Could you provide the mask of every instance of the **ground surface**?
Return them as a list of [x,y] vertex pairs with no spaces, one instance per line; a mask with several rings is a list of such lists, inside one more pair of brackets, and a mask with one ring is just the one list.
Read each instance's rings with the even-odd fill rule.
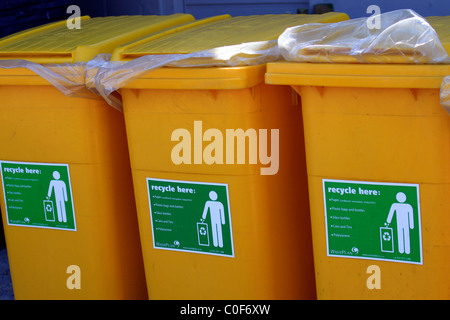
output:
[[9,266],[6,247],[2,243],[0,246],[0,300],[13,300],[14,296],[12,286]]

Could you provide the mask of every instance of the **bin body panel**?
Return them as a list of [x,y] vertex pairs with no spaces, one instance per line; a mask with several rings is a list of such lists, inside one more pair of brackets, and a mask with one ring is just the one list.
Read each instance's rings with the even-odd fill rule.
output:
[[[447,213],[450,209],[447,195],[450,189],[450,171],[448,165],[450,158],[450,119],[439,103],[439,89],[419,89],[295,86],[302,98],[302,103],[311,210],[311,216],[318,299],[449,299],[448,287],[449,277],[446,268],[450,251],[450,238],[447,233],[450,223]],[[423,264],[419,265],[375,260],[344,258],[328,256],[325,223],[323,179],[405,183],[419,184]],[[366,282],[371,275],[366,269],[372,265],[379,265],[381,276],[381,289],[369,289]]]
[[311,175],[324,175],[332,177],[336,171],[348,178],[363,178],[363,180],[400,181],[411,183],[419,182],[430,183],[450,183],[450,168],[446,165],[450,160],[449,137],[450,133],[448,117],[439,103],[439,89],[394,89],[325,87],[319,91],[316,87],[301,87],[304,117],[309,119],[305,126],[305,132],[309,138],[306,143],[308,150],[315,150],[319,145],[322,153],[309,158],[308,170]]
[[[4,191],[2,185],[2,212],[14,291],[16,299],[143,299],[147,298],[140,245],[123,115],[99,100],[75,98],[68,99],[52,86],[2,86],[0,90],[3,98],[0,120],[2,124],[0,137],[2,146],[0,160],[36,163],[49,163],[68,164],[70,175],[76,221],[76,231],[70,231],[8,225],[4,200]],[[81,289],[68,289],[66,282],[71,275],[66,269],[72,265],[79,266],[81,273]]]
[[[315,295],[310,232],[308,225],[309,211],[302,131],[298,124],[301,115],[296,94],[287,87],[268,86],[261,83],[251,88],[211,90],[207,89],[185,90],[121,89],[124,100],[124,111],[127,127],[142,246],[150,299],[314,299]],[[228,257],[188,252],[171,251],[154,247],[146,178],[150,178],[227,184],[233,233],[234,257]],[[270,144],[270,129],[279,129],[279,171],[273,175],[260,175],[261,163],[249,164],[248,153],[245,164],[237,164],[237,152],[234,158],[235,164],[226,164],[226,129],[244,129],[267,130]],[[179,141],[171,141],[172,131],[182,128],[187,129],[194,140],[194,121],[201,121],[203,134],[209,129],[218,129],[224,137],[223,152],[224,164],[174,164],[171,159],[171,151]],[[202,146],[203,151],[211,142],[205,140]]]

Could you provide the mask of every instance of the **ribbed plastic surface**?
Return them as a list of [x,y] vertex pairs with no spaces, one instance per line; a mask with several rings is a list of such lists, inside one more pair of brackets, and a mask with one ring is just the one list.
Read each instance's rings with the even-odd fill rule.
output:
[[274,40],[288,27],[309,23],[327,23],[336,22],[349,19],[347,15],[343,13],[328,13],[320,15],[295,15],[289,14],[275,15],[240,16],[231,18],[229,15],[219,16],[197,21],[179,28],[175,28],[166,34],[154,35],[119,48],[113,53],[113,60],[129,60],[147,54],[156,54],[189,53],[224,46],[256,41]]
[[435,16],[433,17],[427,17],[426,19],[430,24],[436,31],[442,43],[448,54],[450,54],[450,16]]
[[0,40],[0,59],[25,59],[41,63],[54,63],[88,61],[100,53],[111,53],[118,46],[136,39],[142,36],[195,20],[190,14],[176,14],[165,16],[123,16],[91,18],[87,16],[81,17],[80,23],[81,29],[67,29],[66,20],[34,28],[8,36]]

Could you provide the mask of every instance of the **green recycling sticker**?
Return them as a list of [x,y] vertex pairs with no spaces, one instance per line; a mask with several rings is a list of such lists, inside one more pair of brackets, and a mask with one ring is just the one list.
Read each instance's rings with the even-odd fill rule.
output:
[[419,188],[418,184],[410,184],[335,180],[323,179],[323,187],[326,224],[327,252],[328,256],[381,260],[417,264],[422,264],[422,249]]
[[58,164],[4,161],[0,161],[0,165],[7,220],[8,225],[57,229],[76,231],[76,226],[74,208],[71,187],[69,169],[68,164]]
[[148,191],[154,248],[197,253],[234,257],[234,253],[228,189],[226,184],[168,180],[147,178]]

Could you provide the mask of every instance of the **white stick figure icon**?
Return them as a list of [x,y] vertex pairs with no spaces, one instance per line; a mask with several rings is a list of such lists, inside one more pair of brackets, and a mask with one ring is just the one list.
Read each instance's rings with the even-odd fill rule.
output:
[[65,206],[65,202],[68,201],[66,185],[64,181],[59,180],[60,178],[60,173],[57,171],[53,171],[53,178],[55,179],[50,181],[49,187],[47,195],[47,199],[51,197],[52,191],[54,191],[55,197],[56,207],[58,219],[59,222],[67,222],[67,218]]
[[223,247],[222,225],[226,224],[225,223],[225,219],[224,206],[220,201],[216,201],[218,197],[217,193],[214,191],[210,191],[209,196],[210,200],[206,201],[202,216],[202,222],[206,217],[209,209],[210,214],[213,243],[214,247]]
[[414,222],[413,209],[410,204],[405,203],[406,199],[406,195],[402,192],[398,192],[396,196],[398,203],[392,203],[387,219],[387,224],[391,223],[394,213],[396,213],[397,229],[398,245],[398,249],[400,253],[410,254],[410,229],[414,229]]

